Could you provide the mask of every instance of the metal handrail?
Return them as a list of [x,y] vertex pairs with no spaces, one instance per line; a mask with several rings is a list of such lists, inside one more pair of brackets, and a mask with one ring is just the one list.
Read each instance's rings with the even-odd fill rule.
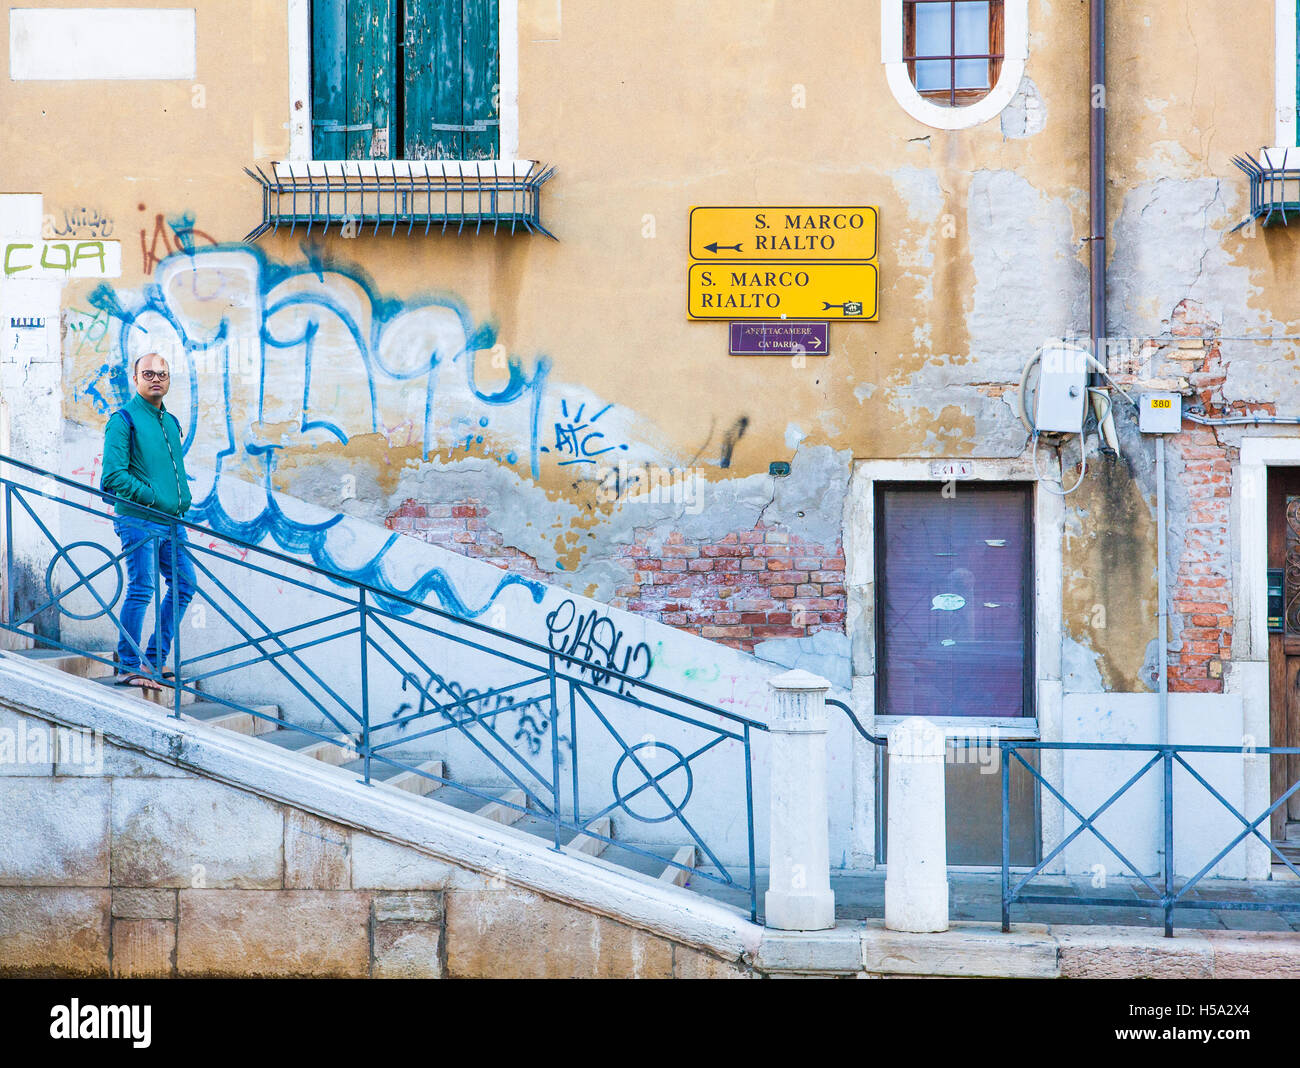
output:
[[[553,655],[572,664],[585,665],[583,660],[437,607],[320,566],[125,499],[0,453],[0,464],[9,464],[99,498],[110,504],[124,503],[135,509],[147,512],[161,524],[178,526],[216,538],[247,551],[268,557],[329,579],[341,585],[366,590],[378,599],[399,603],[411,609],[438,615],[461,626],[470,627],[493,637],[544,655]],[[708,712],[760,730],[768,730],[764,722],[722,709],[602,666],[599,674],[675,700],[679,700]],[[21,487],[48,499],[86,511],[91,510],[73,502],[53,497],[34,487]],[[0,484],[8,483],[8,479],[0,477]]]
[[[1300,748],[1199,745],[1180,745],[1165,743],[1073,743],[999,739],[1002,801],[1002,931],[1010,931],[1010,910],[1013,903],[1114,906],[1162,909],[1166,937],[1173,935],[1175,909],[1221,909],[1231,911],[1300,911],[1300,899],[1290,902],[1228,901],[1195,901],[1183,899],[1210,870],[1251,835],[1263,842],[1298,879],[1300,872],[1257,828],[1300,789],[1298,780],[1253,821],[1245,816],[1184,759],[1183,754],[1204,753],[1264,756],[1300,754]],[[1173,827],[1174,809],[1173,772],[1176,761],[1246,828],[1190,878],[1176,888]],[[1079,821],[1079,825],[1012,886],[1010,872],[1010,772],[1012,756],[1031,773],[1037,785],[1043,786]],[[1129,868],[1154,897],[1144,899],[1025,893],[1025,887],[1082,834],[1088,832]],[[1019,753],[1026,750],[1152,753],[1151,757],[1088,816],[1084,816],[1071,802]],[[1163,884],[1158,887],[1095,826],[1095,822],[1156,766],[1162,768],[1163,850],[1162,854]]]
[[837,699],[825,698],[825,704],[836,707],[846,714],[855,730],[867,741],[879,747],[887,748],[888,744],[887,737],[875,735],[869,732],[859,720],[850,706],[846,703]]
[[[62,599],[83,587],[100,606],[88,619],[106,616],[120,634],[120,618],[112,610],[125,591],[118,568],[124,556],[94,542],[62,542],[28,503],[40,498],[102,519],[113,517],[102,505],[127,503],[167,530],[152,536],[156,579],[166,550],[174,571],[183,552],[199,576],[196,593],[222,617],[238,638],[184,659],[180,626],[175,626],[171,652],[174,717],[180,718],[184,693],[265,719],[274,717],[196,686],[209,679],[260,664],[273,668],[340,736],[277,718],[276,724],[346,748],[362,760],[362,781],[370,785],[373,763],[398,768],[521,812],[536,812],[551,822],[555,850],[565,829],[692,873],[695,877],[748,891],[751,919],[758,919],[752,765],[752,732],[769,730],[764,722],[738,714],[352,577],[136,503],[0,453],[0,462],[94,499],[89,505],[1,474],[7,578],[5,614],[0,627],[106,664],[113,663],[96,652],[21,628],[52,607],[68,613]],[[743,748],[749,879],[731,873],[685,813],[695,785],[691,762],[730,741]],[[462,738],[525,795],[522,805],[399,759],[398,747],[445,733]],[[337,607],[275,630],[204,561],[214,561],[331,599]],[[481,692],[452,683],[397,633],[399,624],[429,642],[448,641],[472,654],[525,670],[526,676]],[[14,614],[14,521],[17,505],[24,509],[56,553],[45,574],[48,598],[20,619]],[[653,851],[601,834],[595,822],[619,810],[644,823],[667,822],[685,831],[712,870],[694,869]],[[613,707],[652,713],[676,724],[676,730],[705,736],[676,749],[668,743],[669,767],[652,773],[637,753],[645,743],[629,744],[609,717]],[[609,785],[613,801],[587,813],[580,808],[579,712],[619,756]],[[347,700],[298,655],[328,642],[355,639],[360,643],[360,702]],[[378,722],[370,714],[370,670],[378,656],[419,694],[419,710]],[[551,744],[550,768],[539,767],[496,731],[502,700],[512,710],[536,711]],[[561,728],[567,726],[572,768],[572,811],[566,814],[560,768]],[[94,545],[109,556],[109,562],[81,570],[69,553],[77,545]],[[657,796],[669,815],[652,818],[632,809],[630,800]],[[59,559],[66,561],[78,581],[56,593],[52,570]],[[106,600],[91,583],[110,567],[119,577],[118,589]],[[686,795],[677,801],[665,792],[664,781],[680,769],[685,769]],[[234,555],[174,535],[183,528],[238,550]],[[640,785],[625,791],[618,777],[625,764],[640,773]],[[306,580],[315,575],[344,589],[320,588]],[[333,624],[344,629],[319,637],[312,629]],[[302,577],[272,569],[275,562],[301,571]],[[567,723],[561,725],[561,693],[567,696]],[[154,581],[155,621],[158,616],[160,581]],[[234,655],[240,662],[223,666],[218,660]],[[161,665],[149,665],[149,674],[158,679]],[[235,616],[240,614],[254,622],[247,628]],[[414,724],[418,733],[397,736]]]

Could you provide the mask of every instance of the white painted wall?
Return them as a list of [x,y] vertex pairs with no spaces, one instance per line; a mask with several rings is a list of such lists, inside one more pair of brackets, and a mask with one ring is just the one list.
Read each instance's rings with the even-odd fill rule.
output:
[[[1085,743],[1155,744],[1159,737],[1157,694],[1109,693],[1071,693],[1064,696],[1063,741]],[[1175,763],[1173,780],[1174,812],[1174,870],[1178,877],[1194,876],[1243,830],[1242,824],[1183,767]],[[1163,830],[1163,768],[1157,763],[1097,820],[1096,826],[1143,874],[1162,872]],[[1168,699],[1171,744],[1241,747],[1242,700],[1239,694],[1171,693]],[[1084,816],[1090,816],[1154,755],[1149,752],[1127,751],[1072,752],[1064,756],[1064,795]],[[1267,768],[1267,756],[1191,753],[1183,758],[1238,811],[1252,819],[1261,813],[1246,804],[1246,775],[1254,763]],[[1109,877],[1131,871],[1093,835],[1085,831],[1065,848],[1061,865],[1053,864],[1050,870]],[[1210,877],[1247,878],[1249,853],[1243,842],[1213,867]],[[1063,821],[1067,835],[1079,827],[1079,820],[1068,812]]]
[[179,8],[94,8],[15,8],[10,11],[10,79],[15,80],[189,80],[196,77],[196,10]]

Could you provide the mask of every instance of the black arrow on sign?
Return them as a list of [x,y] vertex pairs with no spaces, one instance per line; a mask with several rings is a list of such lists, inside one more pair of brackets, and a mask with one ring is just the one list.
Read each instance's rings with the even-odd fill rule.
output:
[[715,242],[705,246],[706,250],[716,255],[721,250],[733,250],[739,252],[743,249],[740,243],[733,245],[723,245]]

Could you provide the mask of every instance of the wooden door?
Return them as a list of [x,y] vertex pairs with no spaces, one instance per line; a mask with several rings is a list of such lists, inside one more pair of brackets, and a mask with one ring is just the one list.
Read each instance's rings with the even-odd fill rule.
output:
[[[1268,566],[1283,571],[1283,597],[1282,632],[1269,634],[1270,696],[1270,746],[1300,747],[1300,468],[1276,467],[1268,471]],[[1274,756],[1271,761],[1271,799],[1277,799],[1300,778],[1300,756]],[[1273,813],[1270,829],[1273,839],[1278,842],[1286,837],[1286,823],[1300,821],[1300,795],[1293,795],[1286,804]]]

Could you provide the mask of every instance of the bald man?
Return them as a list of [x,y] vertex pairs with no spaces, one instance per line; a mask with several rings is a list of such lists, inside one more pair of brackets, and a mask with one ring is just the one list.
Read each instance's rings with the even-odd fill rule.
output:
[[[184,527],[167,523],[160,515],[183,517],[190,506],[191,496],[184,467],[179,423],[162,402],[171,385],[167,362],[155,352],[137,358],[133,368],[134,397],[110,416],[106,429],[101,489],[118,497],[114,527],[122,543],[129,581],[120,616],[117,684],[160,691],[159,678],[172,675],[163,669],[179,622],[195,591],[195,570],[186,548],[188,541]],[[167,585],[151,642],[143,654],[140,645],[144,617],[156,591],[155,558]]]

